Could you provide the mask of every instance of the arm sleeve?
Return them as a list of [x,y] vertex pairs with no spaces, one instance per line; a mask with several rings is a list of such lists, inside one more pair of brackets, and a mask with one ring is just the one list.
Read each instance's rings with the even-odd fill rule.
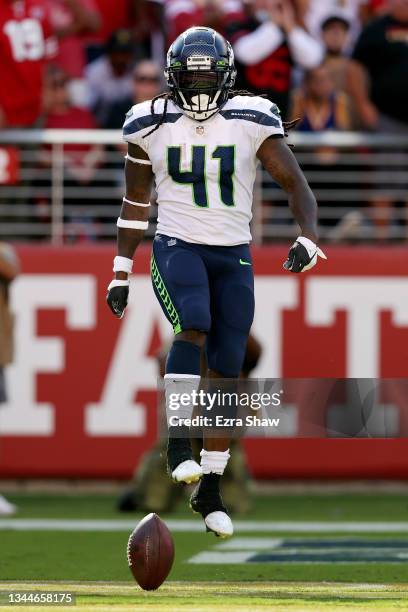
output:
[[257,121],[257,128],[255,134],[255,151],[257,151],[263,142],[269,137],[282,138],[284,137],[284,131],[280,114],[278,107],[267,98],[256,97],[250,99],[250,103],[248,107],[248,112],[253,111]]
[[278,26],[271,22],[266,22],[258,27],[254,32],[243,35],[237,39],[234,45],[234,51],[238,61],[245,65],[255,65],[273,53],[282,43],[284,39],[284,35]]
[[288,35],[287,40],[294,62],[302,68],[307,70],[312,69],[320,65],[324,57],[324,53],[322,45],[303,29],[299,27],[295,27]]

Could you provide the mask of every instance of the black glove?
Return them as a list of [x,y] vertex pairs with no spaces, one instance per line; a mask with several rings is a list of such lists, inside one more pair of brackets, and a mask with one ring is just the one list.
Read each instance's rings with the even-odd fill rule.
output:
[[108,287],[107,300],[108,305],[111,310],[116,317],[122,318],[128,302],[129,290],[129,281],[113,280]]
[[292,246],[289,252],[287,259],[283,265],[284,269],[294,273],[304,272],[310,269],[316,265],[318,256],[328,259],[318,246],[310,240],[302,236],[301,235]]

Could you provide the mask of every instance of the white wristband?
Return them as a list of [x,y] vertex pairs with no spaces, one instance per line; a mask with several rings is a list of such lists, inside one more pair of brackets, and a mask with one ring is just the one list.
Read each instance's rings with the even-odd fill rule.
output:
[[130,286],[130,281],[128,280],[121,280],[113,279],[108,286],[108,291],[115,287]]
[[127,154],[125,157],[126,160],[128,160],[133,163],[136,163],[144,165],[152,165],[151,161],[146,159],[143,159],[135,158]]
[[140,230],[146,230],[148,227],[148,221],[130,220],[125,220],[119,217],[117,221],[117,227],[122,228]]
[[133,260],[125,257],[120,256],[116,256],[114,259],[113,272],[124,272],[128,274],[132,273],[133,264]]
[[150,206],[150,202],[146,203],[142,203],[133,201],[130,200],[125,197],[123,197],[123,200],[124,202],[134,206],[144,207],[148,207]]

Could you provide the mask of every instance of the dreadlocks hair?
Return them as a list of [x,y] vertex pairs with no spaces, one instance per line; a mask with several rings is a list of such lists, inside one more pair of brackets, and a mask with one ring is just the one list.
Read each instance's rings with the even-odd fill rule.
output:
[[155,109],[154,109],[156,101],[160,99],[164,99],[164,106],[162,114],[158,122],[153,129],[146,134],[142,137],[143,139],[149,136],[161,127],[165,120],[167,115],[167,111],[168,105],[169,100],[173,100],[173,96],[171,91],[170,91],[159,94],[152,99],[150,109],[151,115],[154,116],[155,114]]
[[[164,99],[164,107],[160,119],[153,129],[143,136],[142,139],[146,138],[159,129],[166,119],[168,106],[169,101],[175,101],[171,90],[157,95],[152,99],[150,109],[151,115],[155,116],[155,104],[160,99]],[[238,96],[260,97],[267,98],[266,94],[255,94],[246,90],[231,90],[228,95],[228,99]],[[300,120],[299,117],[289,122],[283,122],[284,136],[288,138],[289,131],[296,127]]]

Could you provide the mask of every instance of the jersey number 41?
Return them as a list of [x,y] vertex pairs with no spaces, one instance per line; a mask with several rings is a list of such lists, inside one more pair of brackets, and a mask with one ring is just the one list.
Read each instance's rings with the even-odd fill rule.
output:
[[[195,205],[202,207],[209,207],[207,188],[206,165],[206,146],[192,146],[190,170],[181,171],[181,146],[172,146],[167,148],[167,162],[168,172],[172,179],[177,183],[192,186],[193,198]],[[234,205],[234,184],[233,180],[235,169],[235,145],[229,146],[218,146],[213,152],[211,158],[219,161],[218,185],[219,185],[220,198],[223,204],[230,207]]]

